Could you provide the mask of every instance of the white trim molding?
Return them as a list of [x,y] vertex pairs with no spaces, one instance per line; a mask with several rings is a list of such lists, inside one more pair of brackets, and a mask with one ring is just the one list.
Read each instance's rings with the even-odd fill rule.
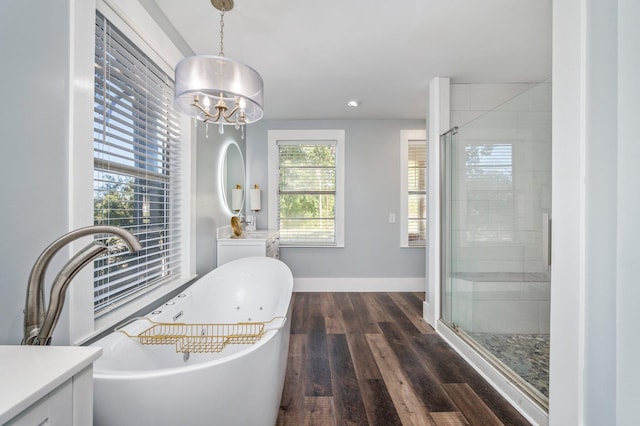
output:
[[[278,149],[278,144],[330,144],[336,146],[336,176],[335,209],[336,243],[329,245],[319,245],[315,247],[344,247],[345,199],[345,129],[304,129],[302,130],[268,130],[268,207],[268,225],[269,229],[279,230],[278,217],[279,160]],[[315,246],[305,244],[304,247]]]
[[425,277],[360,277],[338,278],[294,278],[294,292],[420,292],[424,291],[426,283]]
[[428,279],[426,289],[426,296],[424,318],[434,329],[440,317],[440,255],[440,189],[440,168],[439,164],[440,158],[440,135],[448,130],[450,125],[450,78],[436,77],[429,84],[429,114],[427,118],[428,128],[428,190],[428,232],[427,251]]

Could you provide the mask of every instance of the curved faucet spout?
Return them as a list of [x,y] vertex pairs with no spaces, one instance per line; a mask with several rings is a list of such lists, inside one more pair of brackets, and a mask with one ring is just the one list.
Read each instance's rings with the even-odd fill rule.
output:
[[113,234],[121,238],[129,248],[130,252],[134,253],[142,249],[138,240],[129,232],[119,227],[104,225],[97,225],[78,229],[61,236],[47,247],[36,260],[30,274],[28,285],[25,309],[23,344],[32,345],[44,345],[49,344],[51,335],[58,319],[64,303],[64,296],[67,288],[71,281],[81,269],[94,259],[107,251],[107,246],[96,240],[84,248],[69,260],[57,275],[51,290],[50,303],[45,315],[44,306],[44,278],[46,270],[51,260],[60,249],[72,241],[89,235],[102,234]]

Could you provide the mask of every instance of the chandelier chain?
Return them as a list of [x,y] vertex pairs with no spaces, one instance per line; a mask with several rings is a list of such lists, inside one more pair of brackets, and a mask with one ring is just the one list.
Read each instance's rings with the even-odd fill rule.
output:
[[219,56],[225,57],[224,56],[224,14],[225,12],[224,5],[221,10],[220,19],[220,51]]

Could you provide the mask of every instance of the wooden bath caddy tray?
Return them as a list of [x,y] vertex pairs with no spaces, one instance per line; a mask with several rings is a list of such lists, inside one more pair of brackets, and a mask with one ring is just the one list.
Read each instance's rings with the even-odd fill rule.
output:
[[[229,344],[255,344],[267,331],[281,329],[286,321],[286,317],[276,317],[266,322],[245,322],[222,324],[163,323],[153,321],[145,317],[138,317],[114,329],[131,338],[137,338],[142,345],[175,345],[176,353],[202,353],[221,352]],[[146,320],[153,325],[136,335],[132,335],[122,329],[125,325],[137,320]],[[276,326],[267,328],[270,324]]]

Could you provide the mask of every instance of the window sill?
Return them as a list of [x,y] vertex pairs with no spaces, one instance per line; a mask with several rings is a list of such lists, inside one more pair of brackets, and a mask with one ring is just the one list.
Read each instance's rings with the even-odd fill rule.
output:
[[178,278],[152,289],[131,301],[106,312],[95,318],[94,323],[94,332],[87,336],[74,342],[75,345],[81,345],[93,339],[97,336],[113,328],[118,324],[147,307],[149,312],[153,310],[151,306],[172,292],[192,282],[198,276],[194,275],[189,278]]

